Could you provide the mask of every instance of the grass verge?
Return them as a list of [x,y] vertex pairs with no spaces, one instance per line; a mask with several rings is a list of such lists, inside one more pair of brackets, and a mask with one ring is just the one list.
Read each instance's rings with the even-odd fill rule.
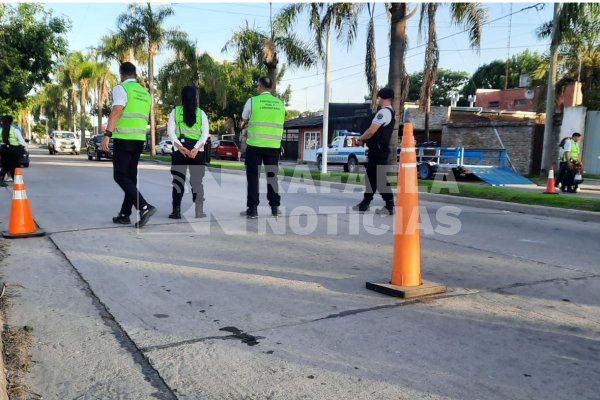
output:
[[[472,185],[458,183],[458,192],[445,189],[435,190],[434,193],[447,194],[462,197],[485,199],[530,205],[535,205],[578,210],[600,212],[600,199],[555,195],[546,195],[540,192],[530,192],[498,187]],[[279,167],[279,174],[288,177],[303,178],[307,180],[316,180],[347,184],[364,184],[364,170],[359,173],[333,172],[324,175],[319,170],[310,169],[306,166],[300,166],[296,168],[284,167]],[[216,168],[241,170],[245,168],[243,162],[211,160],[209,167]],[[431,180],[419,180],[419,192],[431,192],[435,182]],[[547,179],[542,177],[528,177],[536,183],[544,185]],[[156,156],[154,159],[171,162],[170,156]],[[390,185],[396,186],[395,178],[390,178]],[[142,155],[142,158],[153,159],[149,155]],[[595,175],[587,175],[590,179]]]

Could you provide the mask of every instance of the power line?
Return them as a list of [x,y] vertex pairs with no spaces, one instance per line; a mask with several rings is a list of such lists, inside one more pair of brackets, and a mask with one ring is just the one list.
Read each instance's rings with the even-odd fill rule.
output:
[[196,10],[212,12],[217,13],[227,14],[231,14],[247,16],[251,16],[260,18],[264,18],[268,19],[270,17],[267,15],[263,15],[253,14],[242,12],[228,11],[224,11],[206,8],[190,6],[178,4],[174,4],[174,6],[182,8],[192,9]]
[[[536,11],[538,6],[543,5],[542,3],[537,3],[531,6],[525,7],[519,10],[486,22],[482,25],[488,25],[492,23],[522,12],[535,7]],[[438,39],[438,42],[461,34],[469,31],[469,29],[464,29],[464,30],[442,37]],[[307,78],[325,74],[323,73],[315,73],[317,74],[307,76],[282,79],[282,83],[283,82]],[[362,62],[363,63],[359,63],[343,67],[330,71],[335,72],[342,70],[347,69],[358,66],[362,66],[366,63]],[[426,46],[425,42],[424,44],[418,45],[407,51],[414,50]],[[376,59],[379,60],[389,58],[389,54]],[[532,46],[523,46],[526,47],[534,47]],[[464,51],[462,50],[455,50],[458,51]]]

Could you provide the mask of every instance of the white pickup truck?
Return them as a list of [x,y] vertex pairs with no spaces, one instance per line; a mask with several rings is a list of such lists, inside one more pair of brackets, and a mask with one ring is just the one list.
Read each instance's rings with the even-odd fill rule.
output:
[[[368,161],[367,156],[367,146],[359,146],[356,142],[360,134],[355,132],[342,131],[332,142],[328,147],[327,161],[328,165],[343,165],[345,172],[358,172],[360,165],[366,165]],[[321,169],[322,163],[323,148],[319,148],[317,151],[317,156],[316,161],[319,169]]]

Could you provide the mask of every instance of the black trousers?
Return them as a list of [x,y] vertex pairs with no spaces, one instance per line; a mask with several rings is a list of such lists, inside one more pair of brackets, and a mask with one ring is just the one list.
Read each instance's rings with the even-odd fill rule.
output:
[[143,208],[148,204],[137,188],[137,182],[138,164],[144,145],[144,141],[115,139],[113,141],[113,176],[115,181],[121,188],[124,192],[124,198],[121,209],[120,214],[127,216],[131,215],[133,205],[139,210]]
[[19,167],[21,156],[23,151],[22,146],[10,146],[2,145],[0,148],[1,165],[0,176],[0,181],[4,181],[7,173],[14,179],[15,169]]
[[559,171],[558,175],[555,180],[555,185],[557,188],[559,184],[562,183],[563,180],[566,174],[568,168],[567,163],[568,162],[560,161],[559,164]]
[[280,207],[280,196],[278,192],[278,186],[277,175],[280,152],[280,148],[265,148],[248,145],[246,151],[246,156],[245,160],[247,181],[247,207],[255,207],[259,205],[259,181],[261,164],[265,165],[267,176],[267,199],[271,207]]
[[[197,155],[194,159],[182,155],[180,151],[173,151],[172,156],[171,170],[172,180],[172,194],[173,206],[180,206],[184,194],[186,177],[187,171],[189,166],[190,177],[190,181],[192,188],[192,195],[194,203],[202,203],[204,200],[203,178],[205,174],[205,153],[199,151]],[[191,150],[197,141],[187,141],[181,144],[187,149]]]
[[385,202],[393,202],[393,194],[391,188],[388,184],[387,179],[387,173],[388,167],[387,163],[388,155],[387,153],[374,153],[369,150],[369,154],[367,168],[367,176],[365,180],[365,188],[364,199],[369,202],[373,200],[375,192],[379,192]]

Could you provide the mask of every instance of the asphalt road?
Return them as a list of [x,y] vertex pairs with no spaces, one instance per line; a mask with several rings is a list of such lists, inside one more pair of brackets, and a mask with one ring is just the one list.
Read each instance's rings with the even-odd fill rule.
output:
[[[30,168],[23,171],[35,220],[50,234],[43,238],[1,242],[8,249],[1,272],[9,284],[12,307],[8,323],[34,326],[35,344],[32,350],[31,390],[50,399],[148,399],[423,399],[597,399],[600,376],[600,272],[599,254],[600,224],[581,222],[546,217],[422,202],[422,272],[425,279],[445,283],[451,288],[446,295],[415,301],[400,301],[365,289],[365,281],[389,281],[393,248],[392,218],[348,211],[361,199],[361,188],[348,187],[344,190],[293,182],[281,183],[284,217],[271,219],[264,194],[257,221],[248,221],[238,215],[245,207],[245,175],[234,173],[207,173],[205,181],[207,220],[194,220],[190,194],[184,197],[185,220],[170,221],[170,177],[167,166],[141,163],[139,185],[146,199],[160,210],[143,230],[111,224],[123,197],[112,178],[112,163],[89,161],[83,156],[50,156],[34,149]],[[0,221],[6,226],[8,207],[2,207]],[[11,193],[7,188],[0,201],[8,206]]]

